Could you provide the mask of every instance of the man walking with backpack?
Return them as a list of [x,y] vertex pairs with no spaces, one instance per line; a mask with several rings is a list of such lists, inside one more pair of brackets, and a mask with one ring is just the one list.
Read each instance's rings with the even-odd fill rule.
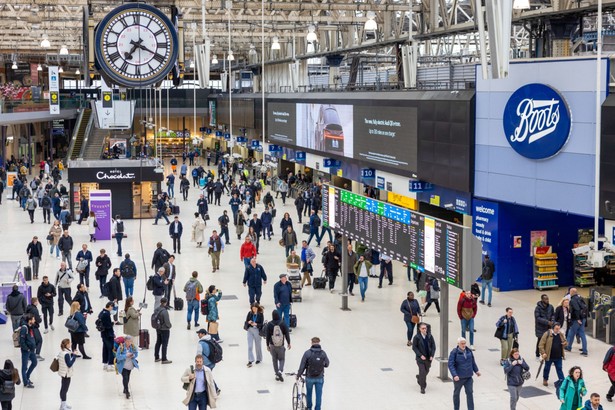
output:
[[[214,339],[211,336],[205,329],[200,329],[196,332],[199,338],[197,345],[197,355],[203,356],[203,364],[213,372],[216,364],[222,360],[223,350],[219,343]],[[214,381],[216,392],[219,395],[221,391],[217,385],[218,384]]]
[[200,295],[204,290],[202,284],[197,280],[198,275],[198,271],[193,271],[192,276],[189,280],[185,285],[183,289],[186,295],[187,307],[187,328],[189,331],[191,327],[190,323],[192,318],[193,311],[194,313],[194,323],[195,327],[199,326],[198,320],[199,316],[200,304]]
[[[160,302],[160,306],[155,309],[151,319],[151,324],[154,329],[156,329],[156,333],[157,337],[155,347],[155,362],[159,362],[162,361],[162,364],[169,364],[173,362],[167,359],[167,351],[170,335],[171,324],[167,307],[167,298],[162,298]],[[162,357],[160,355],[162,349]]]
[[130,258],[130,254],[127,253],[125,256],[125,260],[120,264],[119,270],[123,279],[125,290],[126,297],[132,297],[134,292],[134,284],[136,277],[137,273],[137,269],[136,265]]
[[299,369],[297,372],[297,379],[305,373],[306,373],[307,401],[307,408],[312,410],[312,392],[315,386],[316,396],[315,410],[321,410],[322,393],[324,382],[324,369],[330,365],[329,359],[325,351],[323,351],[320,345],[320,339],[314,336],[311,340],[311,348],[305,352],[302,358]]
[[583,298],[580,297],[576,288],[570,288],[570,303],[571,327],[567,339],[566,351],[571,352],[572,347],[575,337],[576,336],[580,337],[582,346],[581,356],[588,356],[587,343],[585,332],[585,327],[588,315],[588,308]]
[[276,309],[272,313],[272,321],[267,324],[266,335],[267,349],[270,353],[272,357],[273,366],[277,381],[284,381],[282,374],[284,370],[285,354],[286,349],[284,343],[285,339],[289,350],[291,349],[291,344],[289,330],[285,323],[281,320],[280,315]]
[[[122,292],[120,280],[120,269],[116,267],[113,271],[113,274],[110,280],[104,285],[106,289],[106,294],[109,301],[114,303],[114,306],[118,306],[118,302],[122,300]],[[118,311],[116,308],[114,311],[114,324],[119,326],[118,317]]]
[[117,214],[113,223],[113,228],[114,236],[117,242],[118,247],[117,254],[117,255],[121,257],[122,255],[122,245],[121,245],[124,235],[124,224],[119,214]]

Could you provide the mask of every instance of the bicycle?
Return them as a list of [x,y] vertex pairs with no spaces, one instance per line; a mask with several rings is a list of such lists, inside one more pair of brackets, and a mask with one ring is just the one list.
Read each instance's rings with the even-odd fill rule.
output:
[[[292,401],[293,410],[303,410],[307,409],[306,398],[306,391],[305,380],[303,376],[299,376],[299,377],[295,379],[295,382],[293,386]],[[284,373],[288,376],[297,376],[297,373]]]

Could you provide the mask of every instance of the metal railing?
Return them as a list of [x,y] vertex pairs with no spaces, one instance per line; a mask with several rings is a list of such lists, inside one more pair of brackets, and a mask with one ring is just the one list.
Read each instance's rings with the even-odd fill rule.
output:
[[[38,99],[36,100],[0,100],[0,114],[8,113],[31,112],[49,111],[49,99]],[[60,98],[60,109],[76,109],[81,107],[82,103],[82,98],[78,98],[64,99]]]

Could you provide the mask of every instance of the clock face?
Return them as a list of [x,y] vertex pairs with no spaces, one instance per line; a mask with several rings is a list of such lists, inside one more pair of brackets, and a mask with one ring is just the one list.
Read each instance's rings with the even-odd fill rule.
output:
[[124,86],[137,87],[149,85],[160,81],[165,78],[175,64],[178,53],[178,43],[176,30],[168,18],[156,8],[143,4],[134,3],[122,5],[110,12],[99,24],[96,30],[95,48],[96,62],[104,75],[113,83]]

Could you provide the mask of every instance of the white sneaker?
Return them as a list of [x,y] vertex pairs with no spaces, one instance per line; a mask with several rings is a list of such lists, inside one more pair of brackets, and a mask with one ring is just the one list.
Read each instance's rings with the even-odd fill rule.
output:
[[67,404],[65,404],[65,408],[68,410],[71,410],[72,408],[73,407]]
[[53,325],[50,325],[51,330],[54,331],[55,329]]
[[474,346],[472,345],[470,345],[470,350],[475,351],[476,350]]
[[108,370],[108,365],[106,364],[103,365],[103,370],[106,371]]
[[43,333],[46,334],[48,334],[49,330],[47,329],[45,329]]

